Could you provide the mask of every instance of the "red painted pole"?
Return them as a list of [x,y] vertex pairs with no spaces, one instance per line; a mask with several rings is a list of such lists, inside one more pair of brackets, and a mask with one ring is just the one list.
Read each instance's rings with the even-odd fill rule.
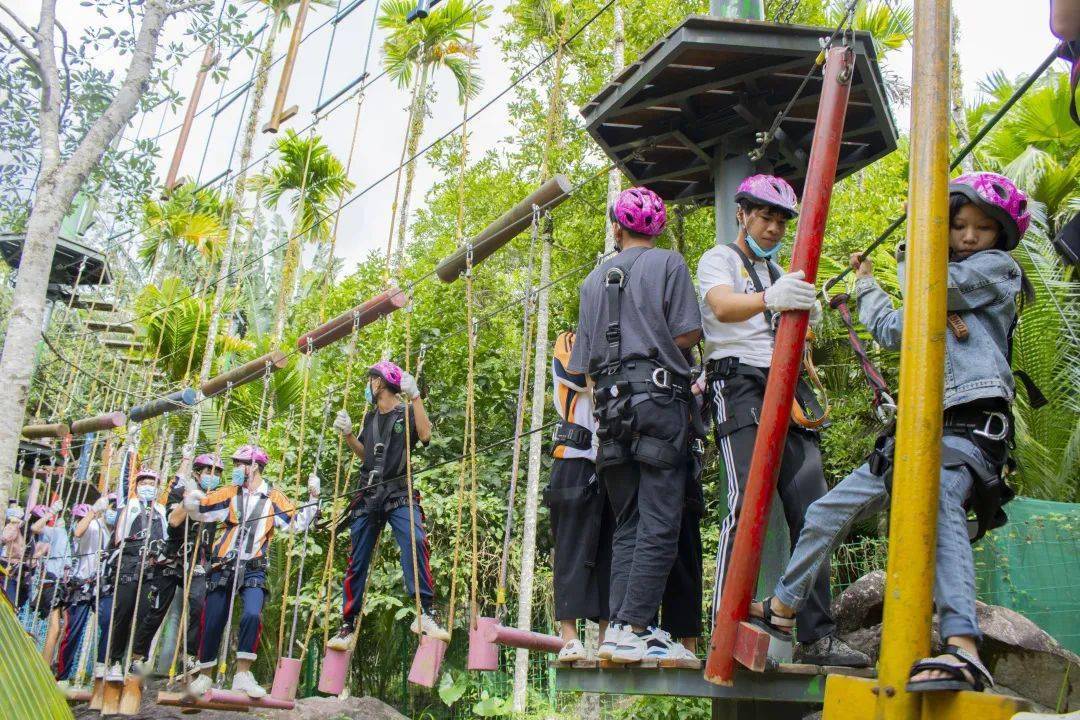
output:
[[[714,626],[705,672],[705,679],[719,685],[732,685],[735,667],[733,653],[739,624],[746,619],[759,571],[762,550],[771,504],[789,424],[791,408],[798,379],[808,323],[808,311],[783,312],[776,335],[774,350],[731,560]],[[845,46],[828,50],[819,105],[791,266],[791,271],[804,270],[807,282],[815,283],[836,170],[854,63],[853,51]]]

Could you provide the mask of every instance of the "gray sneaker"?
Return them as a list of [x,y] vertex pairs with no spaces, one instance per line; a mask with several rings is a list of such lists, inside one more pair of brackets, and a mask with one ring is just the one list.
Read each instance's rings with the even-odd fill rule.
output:
[[869,656],[862,652],[851,647],[834,635],[828,635],[810,643],[800,643],[795,649],[793,659],[795,663],[832,666],[857,667],[869,667],[871,663]]

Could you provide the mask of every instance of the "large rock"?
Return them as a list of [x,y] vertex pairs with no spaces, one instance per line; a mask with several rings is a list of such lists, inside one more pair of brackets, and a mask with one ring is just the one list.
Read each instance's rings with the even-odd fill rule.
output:
[[260,715],[270,720],[409,720],[406,716],[402,715],[392,707],[372,697],[352,697],[341,699],[334,697],[314,697],[298,700],[293,711],[260,711]]
[[[1033,622],[1013,610],[977,602],[976,607],[977,620],[984,637],[980,653],[1000,690],[1026,698],[1045,708],[1055,708],[1063,711],[1080,709],[1080,657],[1066,649]],[[876,662],[880,651],[885,574],[881,571],[875,571],[858,580],[835,599],[832,608],[840,636],[852,646],[868,654]],[[935,614],[931,634],[931,647],[938,653],[941,648],[938,619]]]

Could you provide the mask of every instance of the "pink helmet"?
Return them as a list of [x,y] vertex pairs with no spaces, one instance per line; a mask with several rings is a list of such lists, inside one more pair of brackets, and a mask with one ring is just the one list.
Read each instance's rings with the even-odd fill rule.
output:
[[135,476],[135,481],[137,484],[140,479],[147,478],[152,479],[156,484],[160,477],[156,471],[148,468],[143,468],[138,471]]
[[636,187],[621,191],[609,211],[610,219],[633,233],[652,237],[661,234],[666,224],[666,210],[663,200],[653,191],[644,187]]
[[368,368],[369,376],[381,377],[393,392],[400,392],[403,372],[399,366],[389,361],[382,360],[376,363]]
[[256,463],[262,468],[268,464],[269,458],[265,450],[260,447],[255,445],[248,444],[240,447],[235,451],[231,458],[234,463]]
[[1027,207],[1027,196],[1008,177],[992,172],[974,172],[960,175],[949,183],[949,194],[960,194],[1001,224],[1005,237],[1004,250],[1010,251],[1016,248],[1030,224],[1031,217]]
[[47,505],[41,504],[35,504],[31,509],[31,515],[37,518],[45,517],[50,511]]
[[118,501],[118,494],[115,492],[109,492],[105,497],[109,503],[114,504]]
[[755,204],[761,204],[777,208],[789,214],[790,218],[798,215],[798,199],[795,192],[789,183],[781,177],[764,174],[757,174],[746,178],[741,182],[734,198],[735,201],[746,200]]
[[81,503],[74,506],[71,511],[72,517],[77,518],[85,517],[91,509],[90,505],[86,503]]
[[208,454],[201,454],[196,457],[193,462],[193,468],[206,467],[224,471],[224,464],[217,453],[210,453]]

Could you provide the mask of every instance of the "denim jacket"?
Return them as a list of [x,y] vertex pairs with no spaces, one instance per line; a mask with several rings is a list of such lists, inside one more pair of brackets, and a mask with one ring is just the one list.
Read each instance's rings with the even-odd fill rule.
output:
[[[1008,336],[1017,314],[1016,301],[1021,285],[1020,268],[1007,252],[999,250],[986,250],[974,254],[963,260],[948,263],[947,310],[960,316],[970,331],[966,340],[961,341],[946,328],[944,407],[948,408],[986,398],[1013,399],[1015,390],[1014,380],[1008,356]],[[879,344],[888,349],[899,349],[902,335],[902,308],[893,308],[890,298],[873,278],[860,278],[855,285],[860,320]],[[903,278],[904,261],[901,257],[897,273]]]

